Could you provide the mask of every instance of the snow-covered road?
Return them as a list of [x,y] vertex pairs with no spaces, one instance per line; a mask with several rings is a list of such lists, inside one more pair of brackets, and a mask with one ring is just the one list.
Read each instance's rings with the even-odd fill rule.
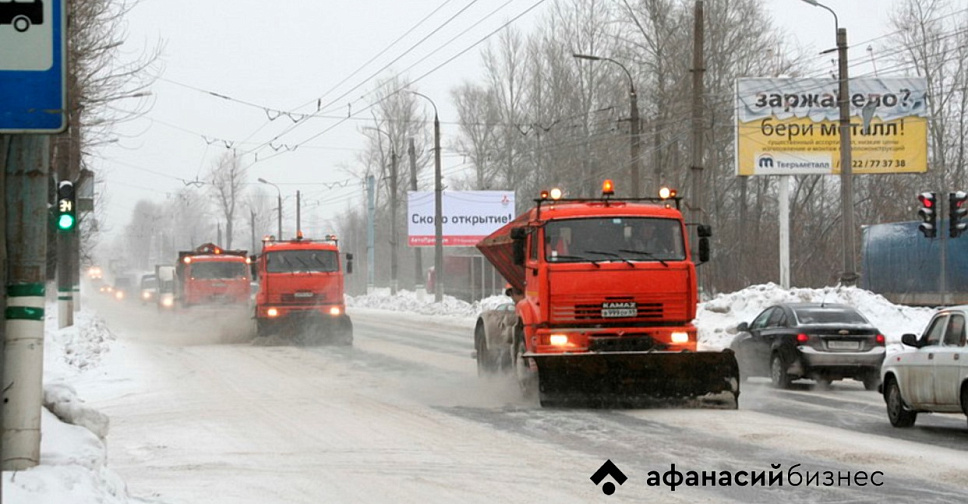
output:
[[[744,385],[739,409],[546,410],[520,397],[515,385],[506,380],[480,381],[470,355],[472,319],[431,317],[363,308],[351,309],[357,335],[354,348],[298,347],[275,341],[253,341],[246,321],[225,325],[233,317],[205,314],[177,324],[140,305],[112,303],[96,299],[97,308],[119,338],[110,375],[86,373],[75,386],[88,403],[111,417],[107,462],[126,481],[131,495],[167,503],[473,502],[592,502],[606,497],[588,477],[609,458],[630,478],[609,499],[618,502],[759,502],[968,501],[968,439],[963,416],[926,416],[915,430],[903,431],[889,427],[880,397],[853,382],[838,383],[829,391],[815,391],[806,386],[781,393],[756,380]],[[673,463],[678,471],[770,472],[776,463],[784,473],[784,485],[676,487],[648,485],[650,470],[665,476]],[[786,471],[797,463],[801,472],[883,472],[880,486],[791,486]]]

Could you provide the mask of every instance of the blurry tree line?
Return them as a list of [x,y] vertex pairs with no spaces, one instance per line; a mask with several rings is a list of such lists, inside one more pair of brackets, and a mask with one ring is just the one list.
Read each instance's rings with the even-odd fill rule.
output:
[[[560,0],[554,3],[531,34],[510,28],[501,33],[481,52],[482,79],[465,83],[452,90],[450,98],[459,116],[440,119],[459,122],[460,135],[444,139],[443,156],[461,155],[464,169],[444,173],[444,188],[450,190],[515,190],[518,211],[526,210],[541,189],[559,186],[571,197],[597,195],[603,178],[613,178],[619,195],[629,195],[629,79],[623,69],[607,61],[590,61],[573,58],[576,53],[614,59],[627,69],[635,85],[641,119],[641,194],[652,195],[662,184],[677,188],[690,206],[691,102],[694,0]],[[713,260],[700,268],[706,292],[727,292],[753,284],[778,280],[778,176],[736,177],[734,164],[735,80],[744,77],[836,77],[836,63],[817,66],[818,57],[791,46],[782,29],[773,23],[758,0],[705,0],[703,175],[702,221],[713,226]],[[859,175],[853,179],[858,256],[862,225],[916,219],[916,194],[924,190],[968,190],[964,175],[968,101],[965,96],[968,54],[968,11],[948,0],[905,0],[891,15],[891,34],[875,41],[849,41],[852,78],[875,76],[873,72],[857,71],[860,59],[876,56],[877,77],[920,76],[927,78],[929,93],[929,163],[927,174]],[[397,226],[401,287],[414,284],[414,250],[406,246],[406,190],[410,190],[408,148],[412,138],[420,190],[433,190],[433,164],[432,110],[421,98],[401,89],[418,90],[399,75],[380,82],[381,97],[373,109],[373,123],[359,130],[369,138],[369,150],[359,158],[359,180],[373,174],[377,183],[376,284],[385,286],[389,280],[390,226]],[[842,269],[840,186],[838,176],[796,176],[791,189],[791,280],[794,285],[810,287],[836,284]],[[360,205],[338,216],[343,242],[363,260],[366,248],[365,205]],[[393,153],[397,158],[397,184],[394,198],[391,169]],[[433,249],[424,252],[423,267],[433,265]],[[395,223],[389,220],[394,199],[398,204]],[[835,46],[835,29],[830,22],[830,47]],[[866,54],[865,47],[877,45],[876,53]],[[795,2],[790,8],[815,8]],[[446,255],[463,252],[447,248]]]

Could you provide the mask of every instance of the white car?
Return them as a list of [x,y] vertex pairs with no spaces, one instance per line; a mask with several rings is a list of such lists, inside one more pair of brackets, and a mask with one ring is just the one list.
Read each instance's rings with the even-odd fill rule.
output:
[[966,343],[966,320],[968,316],[968,304],[939,310],[929,322],[923,335],[905,334],[901,338],[906,351],[888,355],[883,362],[881,373],[882,392],[886,403],[889,420],[894,427],[912,427],[919,412],[957,413],[962,412],[968,415],[968,347]]

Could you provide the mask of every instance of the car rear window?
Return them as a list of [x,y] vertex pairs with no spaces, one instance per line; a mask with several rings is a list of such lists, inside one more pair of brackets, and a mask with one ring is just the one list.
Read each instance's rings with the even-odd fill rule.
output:
[[797,308],[794,310],[797,318],[800,324],[868,324],[869,322],[859,313],[855,311],[838,308],[817,308]]

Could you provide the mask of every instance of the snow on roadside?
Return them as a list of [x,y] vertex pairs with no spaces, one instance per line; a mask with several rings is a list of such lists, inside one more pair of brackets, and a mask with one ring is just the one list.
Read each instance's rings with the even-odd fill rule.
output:
[[48,303],[46,307],[44,354],[44,394],[41,424],[41,451],[40,464],[25,471],[3,471],[3,497],[6,504],[36,504],[89,503],[122,504],[130,502],[124,482],[119,475],[107,467],[107,452],[104,442],[108,432],[109,420],[106,415],[88,406],[78,396],[69,382],[80,374],[97,367],[116,340],[103,321],[91,309],[84,309],[74,314],[74,326],[58,329],[56,303]]
[[511,301],[509,297],[502,295],[491,296],[480,301],[469,303],[450,296],[443,296],[441,303],[434,303],[434,294],[430,293],[398,290],[396,296],[391,296],[389,288],[375,288],[372,292],[357,296],[345,296],[347,307],[371,308],[391,311],[412,313],[424,315],[454,317],[475,317],[483,310],[492,309],[502,303]]
[[700,349],[720,349],[728,347],[736,333],[736,325],[741,322],[750,322],[764,309],[774,304],[784,302],[821,302],[845,304],[855,307],[884,334],[889,344],[898,344],[903,333],[920,334],[934,312],[934,309],[895,305],[880,295],[854,287],[796,288],[784,289],[772,283],[749,287],[732,293],[719,295],[699,305],[696,323],[699,330]]

